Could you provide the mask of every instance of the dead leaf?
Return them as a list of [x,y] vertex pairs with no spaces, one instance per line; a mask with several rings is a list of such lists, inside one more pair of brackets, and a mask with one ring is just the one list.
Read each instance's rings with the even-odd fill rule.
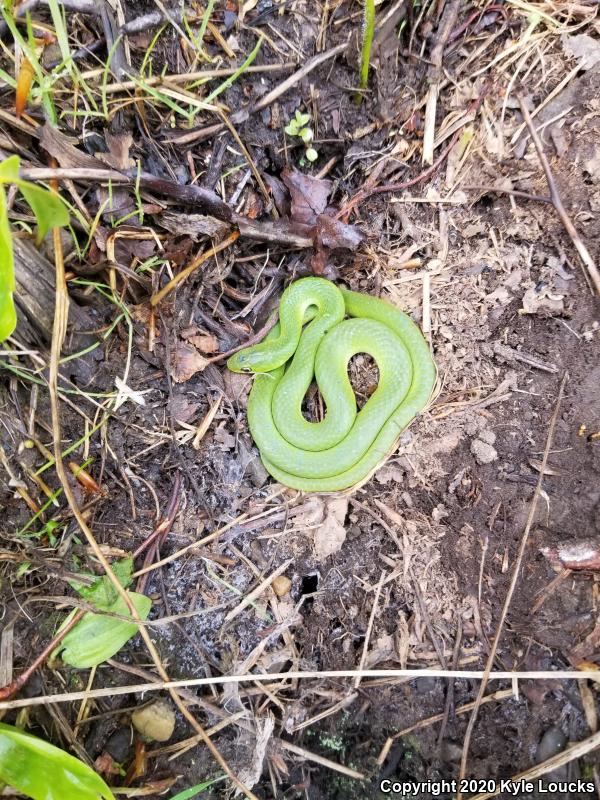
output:
[[344,524],[348,509],[348,501],[346,497],[333,497],[325,501],[325,514],[321,524],[314,533],[314,547],[317,560],[322,561],[340,550],[346,539],[346,532]]
[[318,216],[326,210],[328,198],[332,188],[332,184],[330,180],[316,178],[302,173],[294,169],[284,169],[281,174],[281,178],[289,190],[291,197],[291,217],[293,221],[310,225],[315,223]]
[[318,241],[322,246],[332,249],[339,248],[354,250],[360,245],[364,238],[361,232],[356,227],[344,223],[334,218],[323,214],[319,214],[316,219],[316,226],[315,230]]
[[201,237],[208,236],[212,238],[221,239],[230,232],[231,226],[227,223],[208,215],[196,214],[186,214],[169,211],[164,211],[159,218],[160,225],[168,231],[177,235],[186,235],[192,237],[193,240],[197,240]]
[[107,131],[105,134],[105,140],[109,149],[109,153],[96,152],[96,158],[109,166],[118,170],[124,171],[135,167],[135,160],[130,157],[129,151],[133,141],[131,133],[121,133],[113,134]]
[[198,372],[203,371],[209,362],[205,357],[201,355],[197,349],[190,344],[182,342],[178,342],[175,351],[171,368],[171,376],[174,382],[179,383],[185,382]]
[[547,285],[530,287],[524,294],[522,302],[522,313],[531,314],[536,314],[542,311],[546,312],[551,316],[559,315],[564,313],[564,295],[553,294]]
[[202,353],[207,354],[213,354],[219,352],[219,343],[217,339],[214,335],[206,334],[202,334],[198,335],[193,335],[186,339]]
[[396,660],[396,648],[393,635],[389,634],[384,634],[376,639],[374,646],[373,644],[367,655],[365,667],[370,670],[382,662]]
[[41,128],[40,143],[46,152],[54,158],[55,158],[61,168],[98,168],[98,163],[94,157],[83,152],[76,147],[77,139],[66,135],[62,133],[55,127],[47,123]]
[[277,210],[283,217],[289,217],[291,210],[289,194],[283,182],[277,177],[265,174],[264,179],[270,191]]
[[593,69],[600,61],[600,42],[596,39],[586,33],[570,36],[562,35],[561,40],[563,48],[566,53],[574,58],[579,59],[579,65],[581,69],[586,70]]

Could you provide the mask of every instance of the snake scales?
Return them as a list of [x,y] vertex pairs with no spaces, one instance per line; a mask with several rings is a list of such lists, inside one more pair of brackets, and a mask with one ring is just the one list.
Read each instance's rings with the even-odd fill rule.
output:
[[[282,294],[279,310],[279,322],[261,343],[240,351],[229,359],[228,366],[231,371],[257,373],[249,398],[247,412],[250,430],[266,468],[273,477],[287,486],[306,491],[329,492],[347,489],[365,481],[391,454],[402,431],[430,401],[436,377],[436,369],[428,345],[418,327],[407,315],[385,301],[341,288],[322,278],[310,277],[295,281]],[[359,412],[347,371],[349,359],[357,353],[366,353],[374,359],[379,369],[378,387]],[[302,414],[302,401],[314,378],[327,409],[322,422],[309,422]]]

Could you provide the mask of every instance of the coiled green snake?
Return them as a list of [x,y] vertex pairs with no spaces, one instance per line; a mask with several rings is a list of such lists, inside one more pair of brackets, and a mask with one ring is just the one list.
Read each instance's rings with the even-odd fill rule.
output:
[[[261,343],[241,350],[226,362],[231,371],[257,373],[249,397],[247,411],[249,427],[267,471],[282,484],[302,491],[329,492],[344,490],[362,483],[391,455],[402,431],[430,401],[436,378],[436,369],[428,345],[416,324],[404,313],[385,301],[341,288],[323,278],[311,277],[298,280],[288,286],[281,297],[278,323]],[[378,387],[359,412],[347,370],[350,357],[365,352],[374,359],[379,369]],[[310,423],[302,414],[302,402],[314,376],[326,407],[324,420]]]

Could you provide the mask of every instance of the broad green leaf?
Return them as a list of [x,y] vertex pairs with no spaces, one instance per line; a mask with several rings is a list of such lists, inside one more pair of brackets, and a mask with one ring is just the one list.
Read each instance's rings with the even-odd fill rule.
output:
[[303,142],[308,143],[313,140],[313,133],[312,129],[308,128],[304,128],[299,131],[299,135],[303,141]]
[[306,150],[305,154],[307,159],[311,162],[312,162],[316,161],[318,157],[318,152],[313,148],[311,147]]
[[[16,326],[16,315],[13,296],[15,286],[14,279],[14,268],[12,238],[8,220],[6,204],[6,196],[3,188],[0,184],[0,342],[12,334]],[[0,171],[5,163],[0,165]]]
[[[103,662],[115,655],[138,630],[138,625],[134,622],[130,623],[113,617],[98,614],[86,613],[83,617],[65,637],[55,652],[62,651],[61,659],[67,664],[76,668],[90,668]],[[133,603],[140,617],[144,620],[148,616],[152,603],[148,596],[128,591],[129,597]],[[105,610],[130,617],[130,612],[122,597],[117,597],[116,601]]]
[[115,800],[111,790],[99,776],[85,764],[64,751],[39,738],[26,733],[10,725],[0,723],[0,781],[12,787],[33,800]]
[[49,230],[53,228],[68,225],[69,221],[69,213],[59,195],[55,194],[44,188],[26,181],[19,180],[15,181],[35,215],[38,224],[37,239],[38,243],[42,241]]
[[18,156],[14,155],[6,159],[0,163],[0,182],[5,183],[11,183],[19,180],[19,174],[20,160]]
[[[84,598],[100,610],[108,610],[113,603],[117,600],[118,595],[109,577],[105,575],[101,577],[97,577],[92,585],[88,586],[78,583],[75,581],[70,581],[70,585]],[[112,564],[112,568],[121,585],[126,588],[131,583],[131,576],[133,569],[133,557],[128,557]]]

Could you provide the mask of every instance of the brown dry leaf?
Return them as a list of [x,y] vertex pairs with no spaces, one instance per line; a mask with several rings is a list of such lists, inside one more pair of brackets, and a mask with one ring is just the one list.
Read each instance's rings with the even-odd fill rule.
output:
[[164,211],[160,216],[159,221],[161,226],[173,234],[190,236],[195,241],[201,237],[208,236],[217,239],[221,239],[230,232],[231,226],[227,223],[219,220],[212,216],[199,214],[186,214],[170,211]]
[[340,248],[352,250],[355,250],[363,240],[363,235],[355,226],[351,226],[324,214],[317,215],[315,232],[320,245],[330,249]]
[[564,295],[553,294],[548,286],[543,286],[538,289],[538,287],[530,287],[525,293],[522,300],[522,312],[528,314],[535,314],[543,311],[552,316],[564,313]]
[[127,170],[135,167],[135,160],[130,157],[129,152],[133,139],[131,133],[121,133],[113,134],[107,131],[104,138],[109,149],[109,153],[97,153],[96,157],[105,164],[118,170]]
[[191,345],[180,341],[177,343],[171,367],[171,376],[174,382],[179,383],[185,382],[198,372],[203,371],[209,362],[205,357],[201,355],[197,349]]
[[217,339],[214,335],[206,334],[191,335],[187,340],[202,353],[207,354],[213,354],[219,351],[219,343]]
[[333,497],[325,501],[325,514],[321,524],[314,533],[314,546],[316,558],[320,561],[324,560],[329,556],[340,550],[346,539],[346,532],[344,524],[348,509],[348,499],[344,497]]
[[61,168],[98,168],[97,160],[92,156],[79,150],[75,145],[78,139],[66,135],[62,133],[55,127],[47,123],[41,128],[40,141],[41,145],[48,154],[55,158]]
[[293,221],[309,225],[313,225],[317,221],[317,216],[323,213],[327,206],[328,198],[332,188],[332,184],[330,180],[316,178],[302,173],[294,169],[284,169],[281,174],[282,180],[289,190],[291,195],[291,217]]
[[378,637],[374,644],[369,651],[367,655],[365,667],[370,670],[382,662],[396,660],[396,649],[394,636],[390,634],[384,634]]

